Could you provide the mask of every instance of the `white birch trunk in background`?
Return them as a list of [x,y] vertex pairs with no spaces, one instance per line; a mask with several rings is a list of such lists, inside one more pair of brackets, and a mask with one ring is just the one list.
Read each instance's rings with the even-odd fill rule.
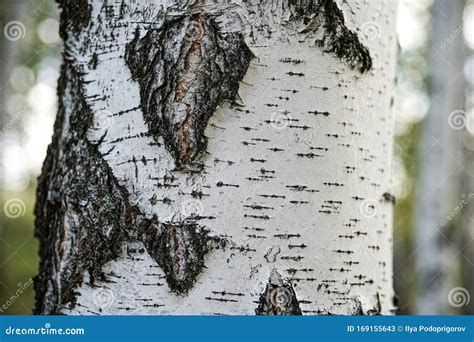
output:
[[416,258],[418,279],[417,314],[443,314],[448,306],[449,283],[447,281],[447,276],[454,257],[451,253],[454,244],[448,237],[450,223],[447,219],[451,212],[463,200],[459,196],[462,159],[462,144],[457,126],[459,118],[456,112],[464,109],[463,47],[462,26],[463,0],[438,0],[433,4],[432,27],[432,38],[429,63],[429,91],[431,99],[430,111],[425,119],[420,151],[421,158],[418,182],[415,239]]
[[[471,152],[474,145],[474,137],[470,132],[466,130],[465,135],[466,142],[470,143],[470,148],[464,149],[464,158],[463,193],[467,194],[466,203],[462,208],[461,230],[457,233],[462,236],[460,238],[461,253],[459,256],[460,260],[461,286],[465,288],[471,296],[470,300],[466,296],[460,297],[464,302],[455,301],[456,304],[464,304],[457,308],[461,314],[465,314],[474,315],[474,301],[472,297],[474,293],[474,276],[472,269],[474,262],[474,250],[473,246],[474,240],[474,154]],[[459,287],[459,283],[453,285]]]
[[53,140],[42,172],[52,175],[38,188],[37,233],[41,241],[42,268],[36,280],[37,313],[94,314],[386,314],[393,312],[392,265],[392,211],[391,180],[393,136],[391,112],[396,54],[396,1],[353,1],[349,4],[330,0],[274,1],[72,1],[62,0],[62,32],[65,43],[64,64],[60,81],[60,107]]

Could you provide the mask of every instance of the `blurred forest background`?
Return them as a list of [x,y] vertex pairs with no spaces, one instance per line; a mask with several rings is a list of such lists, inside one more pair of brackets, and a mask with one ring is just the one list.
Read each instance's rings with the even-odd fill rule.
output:
[[[396,199],[394,228],[394,278],[400,314],[474,314],[474,261],[474,11],[474,0],[400,0],[397,30],[400,47],[395,104],[395,132],[396,136],[393,190]],[[38,258],[38,243],[34,237],[33,216],[35,189],[42,162],[51,138],[56,109],[56,86],[61,59],[61,41],[58,35],[58,10],[54,0],[0,0],[1,41],[0,46],[0,194],[0,314],[30,314],[34,303],[32,279],[37,272]],[[376,22],[358,29],[368,39],[376,39],[379,34]]]

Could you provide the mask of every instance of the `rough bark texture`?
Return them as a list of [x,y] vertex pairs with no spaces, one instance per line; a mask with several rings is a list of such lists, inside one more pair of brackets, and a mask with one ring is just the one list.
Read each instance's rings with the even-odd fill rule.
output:
[[[37,313],[194,314],[384,314],[392,312],[391,201],[385,200],[390,191],[392,141],[391,98],[393,90],[395,41],[394,33],[395,7],[390,1],[369,4],[357,0],[351,6],[330,0],[294,1],[285,0],[216,2],[206,1],[62,1],[61,33],[65,44],[63,71],[59,85],[60,106],[53,139],[42,172],[49,178],[38,187],[37,229],[41,244],[41,270],[36,280]],[[355,28],[375,20],[381,36],[371,41]]]

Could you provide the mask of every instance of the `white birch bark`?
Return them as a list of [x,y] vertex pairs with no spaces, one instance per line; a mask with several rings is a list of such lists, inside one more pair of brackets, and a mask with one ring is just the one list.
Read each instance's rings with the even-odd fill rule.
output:
[[[461,135],[456,126],[456,118],[452,114],[464,107],[463,51],[464,45],[461,32],[462,15],[464,7],[464,0],[449,1],[439,0],[434,3],[432,19],[432,36],[429,65],[429,89],[431,100],[430,110],[424,122],[421,145],[420,171],[418,181],[415,237],[416,263],[418,277],[417,314],[443,314],[448,306],[448,294],[449,290],[448,275],[454,256],[451,252],[454,244],[449,237],[449,223],[446,219],[462,199],[457,196],[460,192],[461,167],[463,158]],[[454,35],[456,39],[450,39]]]
[[[55,204],[37,206],[39,238],[54,230],[56,237],[42,239],[42,271],[37,279],[37,313],[94,314],[319,314],[388,314],[393,311],[392,268],[392,198],[390,194],[392,159],[392,102],[396,47],[395,29],[396,3],[391,1],[354,1],[347,3],[328,1],[240,1],[224,2],[146,1],[90,1],[81,18],[63,27],[66,50],[60,89],[64,89],[55,138],[60,151],[55,154],[53,142],[43,172],[54,172],[59,158],[69,158],[75,171],[50,182],[38,191],[40,202]],[[234,101],[222,101],[207,123],[204,133],[208,140],[204,152],[191,160],[199,133],[189,128],[189,110],[204,106],[197,97],[209,90],[200,83],[200,68],[215,30],[227,40],[226,53],[212,57],[210,64],[237,57],[245,60],[239,40],[241,36],[253,55]],[[166,73],[174,66],[162,61],[166,58],[185,65],[180,71],[172,105],[161,104],[165,111],[157,113],[153,102],[169,84]],[[180,123],[184,129],[174,146],[149,125],[150,115],[168,115],[169,125]],[[63,5],[63,23],[74,5],[66,0]],[[82,88],[83,102],[77,103],[78,82]],[[177,17],[189,30],[171,24]],[[163,48],[153,46],[155,32]],[[90,117],[92,125],[77,125]],[[186,52],[175,48],[190,43]],[[82,166],[84,154],[90,163]],[[319,47],[315,40],[326,39]],[[41,228],[59,225],[62,229]],[[87,152],[62,152],[83,149]],[[215,26],[207,24],[210,17]]]

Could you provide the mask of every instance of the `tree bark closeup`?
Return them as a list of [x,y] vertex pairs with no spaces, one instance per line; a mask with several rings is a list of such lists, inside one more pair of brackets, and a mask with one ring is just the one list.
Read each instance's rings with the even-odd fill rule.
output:
[[389,314],[394,311],[392,281],[392,210],[391,179],[393,138],[392,115],[396,51],[395,23],[396,3],[392,1],[273,0],[255,1],[163,0],[123,1],[61,0],[61,34],[64,41],[64,60],[58,87],[59,107],[54,136],[42,170],[44,180],[38,187],[36,231],[41,243],[41,269],[35,281],[38,314],[193,314],[214,315]]

